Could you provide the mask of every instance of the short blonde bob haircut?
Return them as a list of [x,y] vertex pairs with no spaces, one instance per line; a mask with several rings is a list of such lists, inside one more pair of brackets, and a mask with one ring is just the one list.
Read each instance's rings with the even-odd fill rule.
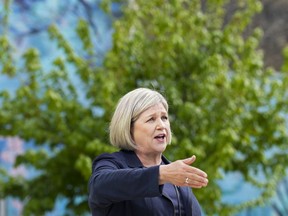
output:
[[[168,104],[165,98],[157,91],[146,88],[138,88],[131,91],[124,95],[119,101],[117,105],[114,113],[111,120],[110,125],[110,141],[112,145],[121,149],[128,150],[136,150],[137,146],[133,139],[132,134],[132,126],[134,122],[138,119],[141,113],[153,106],[157,104],[162,103],[168,114]],[[167,138],[168,144],[170,144],[171,140],[171,134]]]

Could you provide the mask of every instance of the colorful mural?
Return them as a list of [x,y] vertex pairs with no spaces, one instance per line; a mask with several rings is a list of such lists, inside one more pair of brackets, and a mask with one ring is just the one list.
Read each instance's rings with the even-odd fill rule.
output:
[[[0,137],[0,162],[1,166],[3,166],[7,168],[12,176],[21,176],[28,177],[28,173],[26,168],[24,166],[20,166],[16,168],[13,165],[15,161],[17,155],[21,154],[25,151],[24,146],[24,142],[20,139],[16,137],[13,137],[5,138]],[[4,201],[3,202],[2,208],[6,207],[6,211],[8,215],[20,215],[22,208],[22,204],[20,201],[13,199],[8,199]]]
[[[50,67],[47,63],[57,52],[57,47],[50,45],[48,36],[45,31],[51,23],[56,23],[60,28],[69,41],[71,41],[76,48],[80,46],[75,38],[75,24],[78,18],[84,18],[89,21],[94,30],[96,47],[99,57],[103,57],[105,53],[111,46],[111,36],[113,31],[110,18],[103,13],[99,6],[100,0],[88,0],[84,1],[68,0],[63,0],[59,1],[53,0],[14,0],[11,9],[9,28],[9,32],[11,39],[19,52],[18,56],[28,47],[35,47],[40,50],[43,67]],[[0,137],[0,165],[5,167],[14,176],[18,175],[28,177],[36,173],[34,171],[22,166],[15,168],[12,166],[17,155],[22,154],[25,150],[36,147],[31,143],[26,143],[17,137]],[[259,192],[249,185],[245,184],[240,174],[234,173],[230,175],[226,175],[223,181],[218,183],[226,186],[223,189],[223,202],[232,203],[239,203],[257,196]],[[269,203],[262,207],[251,209],[247,209],[236,216],[260,215],[263,216],[277,215],[281,216],[288,215],[288,181],[287,179],[280,183],[274,199]],[[0,216],[14,216],[21,215],[22,205],[20,201],[10,198],[4,201],[0,201]],[[4,76],[0,76],[0,89],[7,89],[13,92],[19,81]],[[63,215],[65,211],[65,200],[59,200],[54,210],[46,215]],[[120,14],[120,8],[118,4],[112,6],[112,12],[116,18]]]

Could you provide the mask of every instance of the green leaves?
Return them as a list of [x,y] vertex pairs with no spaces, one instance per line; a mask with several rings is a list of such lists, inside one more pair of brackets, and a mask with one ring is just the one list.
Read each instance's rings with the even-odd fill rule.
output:
[[80,19],[78,22],[77,26],[76,31],[83,44],[83,46],[84,50],[88,51],[89,55],[93,55],[93,45],[90,36],[89,26],[87,22],[84,20]]
[[281,71],[285,72],[286,74],[288,71],[288,46],[287,46],[283,49],[283,53],[284,59],[285,60],[283,65],[281,69]]
[[[275,127],[277,121],[281,128],[285,127],[283,112],[287,114],[287,107],[281,98],[287,98],[287,92],[283,85],[286,78],[275,80],[273,71],[264,69],[262,53],[258,50],[259,40],[263,34],[258,28],[250,35],[243,37],[244,32],[254,14],[261,9],[260,1],[245,1],[240,3],[229,21],[224,22],[226,1],[210,1],[203,5],[203,11],[197,2],[185,1],[181,3],[167,2],[161,4],[157,1],[144,1],[138,0],[126,8],[123,18],[115,23],[114,46],[108,55],[104,67],[110,73],[119,78],[114,92],[126,92],[138,86],[153,86],[164,92],[170,104],[170,116],[174,139],[166,154],[174,159],[198,153],[199,157],[195,165],[208,172],[209,180],[216,181],[219,177],[219,170],[234,172],[241,171],[249,183],[250,169],[255,171],[263,164],[273,170],[274,164],[268,162],[267,154],[273,147],[282,148],[286,142],[279,142],[279,136],[282,141],[287,140],[287,133],[279,132],[284,130]],[[238,210],[243,207],[262,203],[268,196],[243,204],[241,208],[220,203],[220,194],[213,193],[208,195],[208,190],[219,191],[217,184],[210,183],[207,189],[196,192],[207,214],[212,214],[221,209],[221,214],[228,215],[231,209]],[[265,186],[270,188],[274,186],[269,184],[270,175],[265,175],[266,181]],[[241,154],[245,159],[237,158]],[[287,162],[282,168],[287,167]],[[278,175],[278,179],[284,176]],[[272,134],[277,134],[277,138]]]
[[12,48],[11,45],[10,45],[7,37],[1,35],[0,38],[0,63],[1,63],[0,67],[1,73],[5,74],[11,77],[15,75],[16,68],[14,64],[14,60],[13,60],[11,52],[12,52]]
[[[86,202],[87,183],[91,170],[91,164],[94,157],[103,152],[111,152],[117,150],[109,145],[108,136],[109,121],[117,101],[125,93],[137,87],[148,87],[161,91],[170,104],[170,118],[173,135],[172,143],[164,154],[171,160],[181,159],[196,154],[197,160],[193,165],[207,172],[209,177],[209,187],[194,191],[206,214],[211,215],[220,212],[224,216],[248,207],[262,204],[268,200],[275,190],[276,182],[285,175],[284,171],[287,166],[287,108],[287,96],[288,76],[284,73],[277,77],[273,69],[264,69],[263,54],[257,49],[263,32],[258,29],[246,37],[242,36],[255,13],[261,9],[261,2],[253,0],[239,1],[234,13],[226,20],[225,7],[228,1],[207,1],[201,5],[198,1],[156,1],[138,0],[123,4],[123,16],[114,22],[113,46],[106,56],[102,65],[98,66],[93,49],[93,36],[90,32],[89,22],[80,19],[75,30],[84,46],[80,53],[74,48],[55,25],[51,25],[48,30],[52,43],[56,43],[62,54],[51,61],[51,69],[46,69],[41,66],[41,57],[36,49],[28,49],[22,57],[23,65],[15,64],[11,54],[12,47],[6,37],[0,37],[0,62],[2,73],[11,76],[16,75],[23,78],[14,95],[4,91],[0,92],[2,101],[0,112],[0,133],[4,135],[17,135],[26,140],[33,140],[39,149],[28,151],[17,158],[15,165],[26,165],[36,169],[40,174],[32,179],[17,179],[2,173],[0,180],[0,196],[12,195],[29,201],[25,205],[24,214],[43,214],[53,208],[54,201],[60,197],[65,197],[69,203],[66,207],[81,215],[88,210]],[[221,189],[217,183],[225,172],[240,172],[247,182],[263,190],[263,194],[254,200],[235,205],[222,204]],[[264,179],[260,184],[255,174],[262,172]],[[103,3],[103,7],[109,11],[111,5]],[[287,72],[287,59],[283,66],[283,72]],[[74,201],[79,197],[83,198],[80,204]],[[288,59],[286,48],[283,55]]]
[[82,154],[81,154],[77,160],[75,164],[75,168],[81,173],[88,183],[89,178],[91,174],[91,166],[92,162],[91,158]]
[[27,51],[26,52],[23,56],[23,58],[25,62],[25,67],[27,70],[27,72],[31,72],[32,73],[37,71],[41,69],[41,64],[40,62],[38,50],[32,48]]

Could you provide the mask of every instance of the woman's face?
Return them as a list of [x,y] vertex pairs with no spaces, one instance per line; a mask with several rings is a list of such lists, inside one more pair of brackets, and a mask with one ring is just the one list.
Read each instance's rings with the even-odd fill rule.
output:
[[161,154],[165,150],[171,136],[170,123],[168,118],[168,114],[164,107],[162,103],[160,103],[155,105],[143,112],[135,122],[132,128],[132,136],[137,146],[137,150],[143,154]]

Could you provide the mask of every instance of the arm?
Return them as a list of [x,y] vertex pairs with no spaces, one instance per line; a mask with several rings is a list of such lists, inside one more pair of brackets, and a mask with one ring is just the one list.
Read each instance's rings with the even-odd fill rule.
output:
[[112,158],[105,158],[94,161],[92,175],[89,182],[89,201],[99,206],[105,207],[113,203],[118,202],[125,200],[129,200],[138,198],[151,197],[160,195],[159,182],[159,166],[157,166],[146,168],[123,168],[120,161],[116,161]]

